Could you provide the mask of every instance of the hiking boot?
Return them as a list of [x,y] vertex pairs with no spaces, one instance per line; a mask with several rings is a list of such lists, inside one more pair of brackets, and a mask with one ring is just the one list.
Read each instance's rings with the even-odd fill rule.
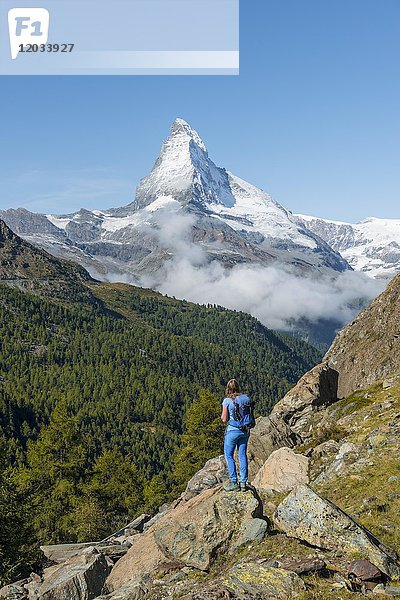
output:
[[240,489],[238,484],[236,483],[238,482],[232,482],[232,481],[222,487],[224,490],[229,492],[232,491],[237,491]]
[[248,489],[247,482],[240,482],[240,491],[243,492],[247,491]]

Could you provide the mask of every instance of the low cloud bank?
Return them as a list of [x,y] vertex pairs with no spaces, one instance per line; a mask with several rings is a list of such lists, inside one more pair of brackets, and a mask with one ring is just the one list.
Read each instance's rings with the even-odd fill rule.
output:
[[[343,325],[351,321],[362,306],[368,303],[384,289],[384,283],[369,278],[362,273],[350,272],[339,273],[336,277],[314,279],[307,276],[300,277],[293,272],[273,267],[251,266],[238,265],[229,270],[225,269],[216,260],[205,266],[195,266],[185,259],[174,259],[163,271],[164,279],[161,283],[150,285],[161,292],[198,303],[214,303],[233,309],[245,311],[256,317],[265,325],[273,329],[292,330],[293,321],[305,319],[315,323],[322,319],[332,319]],[[141,282],[149,287],[150,279]]]
[[153,221],[157,228],[157,236],[161,245],[168,247],[175,257],[163,265],[161,270],[151,277],[142,277],[140,284],[146,287],[151,287],[165,294],[202,304],[213,303],[232,309],[245,311],[256,317],[265,325],[274,329],[291,331],[294,321],[305,319],[313,323],[331,319],[343,326],[351,321],[361,308],[377,296],[385,288],[385,282],[372,279],[360,272],[349,271],[332,275],[300,275],[294,269],[271,266],[266,267],[257,265],[237,265],[230,269],[225,268],[216,259],[210,262],[205,253],[198,244],[191,242],[191,231],[195,221],[192,215],[159,211]]

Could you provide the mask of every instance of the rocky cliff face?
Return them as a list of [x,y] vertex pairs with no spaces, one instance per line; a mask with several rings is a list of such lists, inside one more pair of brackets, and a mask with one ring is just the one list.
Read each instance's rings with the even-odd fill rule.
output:
[[324,359],[327,364],[339,373],[338,396],[345,397],[358,389],[368,387],[376,381],[381,380],[394,374],[400,373],[400,275],[397,275],[389,284],[385,291],[353,321],[338,334]]

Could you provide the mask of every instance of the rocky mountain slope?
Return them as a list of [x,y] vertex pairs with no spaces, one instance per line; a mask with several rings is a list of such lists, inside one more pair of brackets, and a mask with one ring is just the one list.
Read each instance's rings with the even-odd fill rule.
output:
[[339,372],[339,383],[338,394],[340,398],[346,396],[358,389],[368,387],[378,380],[382,380],[394,373],[400,372],[400,275],[397,275],[389,284],[386,289],[372,304],[359,314],[360,315],[338,334],[325,357],[325,361],[333,368]]
[[389,279],[400,271],[400,219],[390,219],[368,218],[360,223],[354,224],[329,220],[303,215],[296,215],[298,223],[306,227],[324,240],[348,262],[354,270],[363,272],[372,277]]
[[65,299],[73,297],[75,301],[80,299],[88,301],[91,295],[88,289],[83,284],[92,281],[86,270],[72,262],[59,261],[55,257],[25,241],[17,235],[0,219],[0,281],[26,291],[30,291]]
[[[222,457],[213,458],[190,480],[184,493],[172,503],[162,507],[151,519],[147,516],[119,531],[102,543],[95,542],[89,547],[43,547],[44,553],[59,563],[2,592],[4,598],[59,598],[68,591],[71,600],[89,597],[105,600],[181,598],[187,600],[226,598],[332,600],[368,597],[385,598],[399,595],[400,565],[398,558],[400,547],[400,496],[397,489],[400,478],[400,372],[396,347],[388,347],[355,369],[361,376],[353,385],[354,393],[338,400],[338,383],[346,372],[346,354],[354,358],[355,344],[362,342],[363,336],[348,337],[355,326],[351,324],[335,341],[332,351],[342,359],[332,368],[329,353],[323,362],[304,375],[274,408],[270,416],[259,418],[251,436],[249,451],[251,477],[255,487],[244,493],[225,493],[219,484],[227,475]],[[400,280],[397,276],[383,295],[359,317],[361,322],[366,314],[370,327],[389,337],[387,315],[392,315],[392,303],[398,304]]]

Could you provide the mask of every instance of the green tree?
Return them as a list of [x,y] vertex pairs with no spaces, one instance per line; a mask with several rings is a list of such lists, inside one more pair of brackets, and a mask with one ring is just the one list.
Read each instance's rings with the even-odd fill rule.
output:
[[4,435],[0,434],[0,587],[9,583],[29,573],[29,568],[34,564],[38,557],[38,549],[34,547],[34,541],[33,532],[30,526],[29,515],[24,499],[16,490],[15,481],[15,470],[7,465],[7,448]]
[[107,515],[100,505],[98,500],[89,496],[85,496],[79,503],[71,515],[71,526],[75,532],[79,542],[99,541],[109,534],[107,519]]
[[81,441],[76,417],[69,416],[65,402],[60,402],[55,408],[48,426],[43,428],[37,441],[29,443],[27,454],[27,466],[21,468],[19,474],[19,483],[21,489],[29,494],[32,513],[32,521],[39,541],[49,543],[56,543],[72,537],[69,526],[71,513],[77,505],[80,493],[79,488],[84,474],[86,459],[86,453]]
[[167,483],[164,476],[158,474],[152,477],[151,481],[145,486],[144,493],[144,498],[146,511],[153,512],[157,509],[164,503],[169,499],[169,493]]
[[194,473],[203,467],[206,461],[222,452],[223,444],[224,426],[220,418],[221,405],[216,396],[206,389],[202,389],[197,399],[188,407],[185,419],[185,430],[181,437],[180,446],[175,456],[173,476],[178,488],[182,488]]
[[109,528],[116,529],[134,518],[143,507],[143,480],[135,464],[128,458],[124,458],[121,452],[117,449],[105,451],[95,462],[90,480],[84,487],[85,493],[95,498],[102,510],[107,516],[107,523]]

